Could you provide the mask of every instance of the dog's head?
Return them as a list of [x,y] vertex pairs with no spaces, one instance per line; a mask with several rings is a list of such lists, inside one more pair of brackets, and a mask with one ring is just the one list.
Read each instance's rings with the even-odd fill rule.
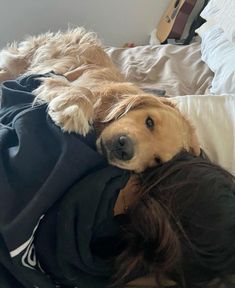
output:
[[197,155],[201,152],[194,129],[187,119],[181,113],[174,104],[164,98],[157,97],[153,95],[144,94],[142,95],[129,95],[123,96],[121,100],[113,106],[104,121],[108,124],[101,133],[97,141],[98,150],[107,157],[109,163],[124,169],[135,171],[137,173],[144,171],[145,169],[168,161],[183,149]]

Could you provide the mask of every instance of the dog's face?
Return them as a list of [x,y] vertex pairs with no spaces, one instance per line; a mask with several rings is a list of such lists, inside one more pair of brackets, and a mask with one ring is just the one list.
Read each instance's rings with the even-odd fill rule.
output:
[[168,161],[183,149],[198,155],[200,150],[193,128],[176,107],[171,103],[165,100],[160,100],[155,96],[143,95],[136,98],[130,102],[126,99],[123,100],[131,105],[128,109],[124,108],[126,103],[120,103],[114,107],[107,119],[112,120],[101,133],[97,141],[97,146],[99,151],[106,156],[110,164],[117,166],[121,168],[134,171],[137,173],[144,171],[145,169]]

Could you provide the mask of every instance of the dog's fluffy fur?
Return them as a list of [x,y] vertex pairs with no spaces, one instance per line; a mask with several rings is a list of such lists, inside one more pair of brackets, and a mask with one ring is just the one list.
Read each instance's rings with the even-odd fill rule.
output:
[[[13,44],[1,51],[0,56],[0,82],[9,79],[15,79],[19,74],[45,73],[53,70],[57,75],[42,80],[42,84],[34,92],[38,101],[48,102],[48,112],[53,121],[65,131],[76,132],[86,135],[89,131],[93,122],[100,134],[97,143],[98,149],[106,155],[110,163],[119,167],[140,172],[160,162],[166,162],[183,149],[198,155],[200,150],[194,129],[189,122],[172,103],[162,98],[144,92],[136,86],[125,81],[123,75],[119,72],[103,49],[95,34],[87,32],[82,28],[77,28],[63,33],[59,32],[55,34],[48,33],[35,37],[30,37],[25,41],[18,44]],[[129,147],[131,142],[131,155],[127,155],[126,151],[120,151],[122,143],[119,138],[123,136],[128,137]]]

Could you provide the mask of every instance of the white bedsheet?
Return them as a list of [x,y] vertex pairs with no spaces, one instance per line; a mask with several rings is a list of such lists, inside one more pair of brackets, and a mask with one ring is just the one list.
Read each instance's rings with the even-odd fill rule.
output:
[[193,123],[196,128],[199,140],[201,146],[212,161],[222,166],[235,175],[235,95],[218,95],[220,96],[212,95],[191,95],[189,96],[172,98],[171,100],[176,102],[179,108]]

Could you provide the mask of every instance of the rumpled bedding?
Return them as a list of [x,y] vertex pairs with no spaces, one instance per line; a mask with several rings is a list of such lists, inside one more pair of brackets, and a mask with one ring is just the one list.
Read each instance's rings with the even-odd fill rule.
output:
[[129,81],[133,82],[143,88],[156,89],[160,89],[165,91],[166,96],[193,95],[197,95],[210,94],[209,91],[213,77],[213,73],[205,63],[201,59],[200,42],[196,42],[186,46],[167,45],[145,46],[140,46],[133,48],[116,48],[112,47],[106,48],[106,51],[117,66]]
[[[231,128],[231,119],[234,119],[234,114],[227,114],[227,120],[225,128],[220,119],[224,120],[221,115],[225,115],[227,109],[234,101],[234,97],[220,99],[215,106],[212,105],[209,98],[201,99],[205,94],[209,94],[209,91],[213,77],[213,74],[205,63],[201,61],[200,43],[194,43],[187,46],[161,45],[157,46],[142,46],[129,49],[127,48],[116,48],[110,47],[105,49],[111,58],[128,80],[143,88],[155,91],[160,90],[170,97],[190,95],[197,95],[195,101],[190,98],[195,96],[178,97],[174,98],[181,110],[188,116],[192,118],[195,125],[201,125],[199,134],[201,141],[206,135],[207,137],[203,145],[204,150],[218,163],[222,163],[225,168],[232,168],[233,172],[235,168],[233,158],[228,156],[231,150],[235,152],[233,147],[232,136],[229,132],[234,128]],[[215,280],[213,287],[235,287],[231,279],[224,281],[223,279]],[[13,276],[7,274],[8,265],[12,268],[13,261],[10,264],[9,257],[6,262],[5,271],[2,270],[5,274],[6,279]],[[224,134],[223,128],[228,130],[225,139],[213,129],[218,128],[218,122],[220,125],[220,132]],[[143,285],[139,285],[137,279],[131,287],[147,287],[147,283]],[[212,115],[217,112],[217,122],[213,123]],[[212,113],[205,115],[206,111],[202,109],[204,105]],[[14,277],[22,277],[22,271],[17,271]],[[1,256],[3,260],[10,255],[2,255]],[[28,282],[24,287],[31,287]],[[4,239],[0,238],[0,242],[3,244]],[[222,153],[225,148],[226,156]],[[212,131],[210,135],[205,131]],[[201,110],[197,111],[198,104]],[[18,280],[12,279],[13,283]],[[35,220],[28,218],[31,222]],[[230,147],[225,146],[226,142]],[[14,149],[10,149],[12,154]],[[4,281],[3,276],[0,280]],[[50,281],[46,278],[45,282]],[[47,219],[44,218],[45,224]],[[191,105],[193,101],[195,105]],[[45,233],[40,235],[47,235]],[[47,283],[49,288],[51,286]],[[12,286],[5,286],[10,288]]]

